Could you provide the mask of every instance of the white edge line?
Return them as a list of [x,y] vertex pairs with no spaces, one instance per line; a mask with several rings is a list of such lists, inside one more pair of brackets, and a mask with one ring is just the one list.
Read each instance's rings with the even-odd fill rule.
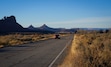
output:
[[60,56],[67,47],[72,40],[72,38],[66,45],[64,48],[56,57],[50,64],[48,67],[52,67],[52,66],[55,62]]

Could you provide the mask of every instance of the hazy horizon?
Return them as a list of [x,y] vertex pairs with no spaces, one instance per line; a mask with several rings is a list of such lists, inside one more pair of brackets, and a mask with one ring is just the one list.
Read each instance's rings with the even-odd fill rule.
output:
[[0,5],[1,10],[0,13],[0,19],[4,17],[4,16],[8,16],[13,15],[16,17],[17,22],[23,26],[24,27],[28,27],[29,25],[33,25],[34,27],[38,27],[43,25],[44,24],[48,25],[49,27],[60,28],[111,28],[111,0],[1,0]]

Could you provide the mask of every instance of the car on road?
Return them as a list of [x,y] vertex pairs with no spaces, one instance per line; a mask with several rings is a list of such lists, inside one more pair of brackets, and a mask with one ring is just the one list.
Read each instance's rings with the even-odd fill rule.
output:
[[60,35],[58,34],[56,34],[55,37],[55,39],[60,39]]

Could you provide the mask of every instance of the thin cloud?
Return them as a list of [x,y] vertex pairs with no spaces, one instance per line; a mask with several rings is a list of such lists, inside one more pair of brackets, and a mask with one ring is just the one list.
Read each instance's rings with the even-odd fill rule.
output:
[[[93,28],[94,27],[98,28],[98,27],[102,28],[105,27],[103,28],[107,27],[107,28],[111,27],[111,17],[92,17],[88,18],[82,18],[68,21],[64,21],[52,22],[43,22],[46,23],[48,25],[54,27],[52,26],[59,27],[63,27],[68,28],[79,27],[77,28],[82,27],[89,27]],[[38,24],[41,25],[43,24]]]
[[45,23],[52,24],[67,24],[70,23],[68,24],[75,23],[95,23],[95,22],[99,23],[103,23],[104,21],[104,23],[109,22],[111,22],[111,17],[93,17],[89,18],[84,18],[72,20],[67,21],[63,21],[53,22],[47,22]]
[[91,18],[86,18],[75,20],[72,22],[79,23],[89,23],[98,22],[96,23],[100,22],[98,23],[105,22],[103,23],[107,22],[111,22],[111,17],[93,17]]

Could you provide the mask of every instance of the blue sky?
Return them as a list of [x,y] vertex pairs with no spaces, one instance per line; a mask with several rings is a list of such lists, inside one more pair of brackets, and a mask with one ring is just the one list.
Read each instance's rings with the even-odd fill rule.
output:
[[27,27],[32,24],[33,26],[38,27],[44,24],[47,24],[48,26],[56,28],[60,27],[65,28],[111,28],[111,0],[0,0],[0,18],[4,18],[2,17],[7,16],[13,15],[17,17],[16,18],[17,22],[23,26],[23,27]]

